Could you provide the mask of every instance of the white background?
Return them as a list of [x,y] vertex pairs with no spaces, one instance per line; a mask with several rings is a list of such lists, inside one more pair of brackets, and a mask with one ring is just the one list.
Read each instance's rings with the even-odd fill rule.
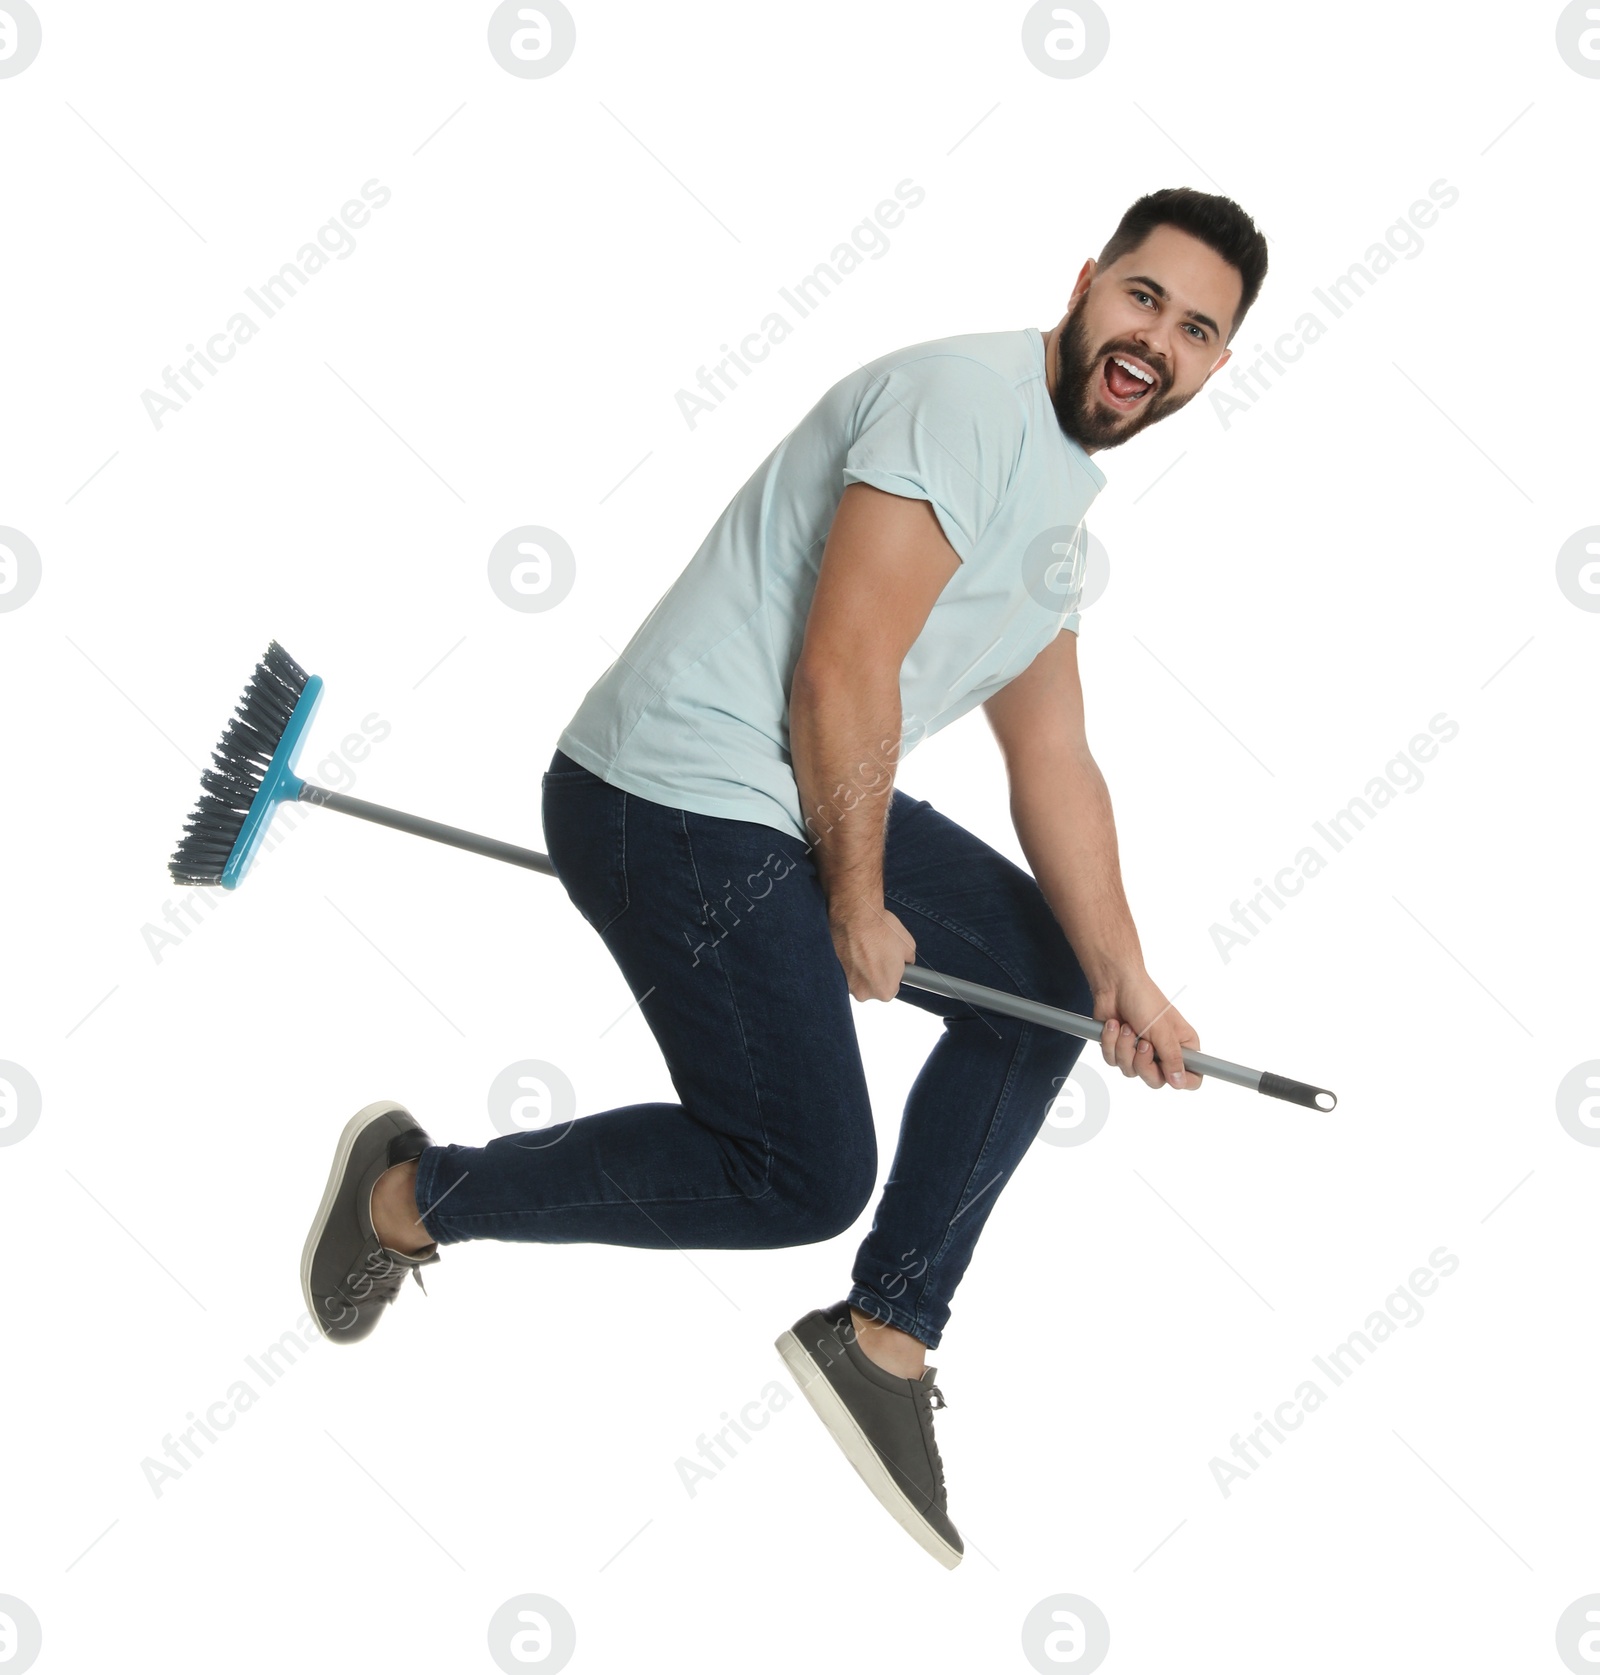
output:
[[[489,1669],[488,1618],[513,1594],[551,1595],[576,1621],[576,1670],[1026,1669],[1020,1625],[1046,1595],[1083,1594],[1111,1623],[1110,1671],[1558,1670],[1556,1618],[1600,1583],[1595,1535],[1595,1151],[1557,1122],[1557,1084],[1596,1056],[1593,724],[1596,616],[1557,588],[1557,549],[1595,522],[1593,157],[1600,86],[1561,61],[1553,6],[1411,5],[1383,12],[1108,2],[1110,53],[1081,79],[1042,75],[1020,50],[1021,4],[576,5],[577,51],[547,79],[508,75],[487,51],[488,6],[41,6],[44,50],[0,90],[6,241],[0,518],[40,549],[39,592],[0,622],[6,892],[0,905],[0,1055],[38,1080],[42,1119],[0,1158],[6,1277],[0,1587],[39,1615],[43,1669]],[[1089,521],[1112,566],[1080,640],[1092,746],[1113,792],[1125,877],[1150,969],[1214,1052],[1336,1088],[1330,1118],[1212,1083],[1190,1096],[1114,1080],[1108,1125],[1085,1145],[1036,1144],[992,1216],[939,1351],[939,1435],[966,1562],[943,1572],[876,1506],[798,1397],[691,1498],[674,1463],[785,1372],[771,1340],[805,1310],[842,1296],[859,1234],[790,1251],[694,1253],[481,1244],[453,1248],[360,1349],[316,1348],[268,1390],[244,1365],[301,1316],[296,1263],[340,1124],[368,1100],[401,1097],[439,1139],[482,1143],[489,1081],[516,1058],[559,1063],[588,1111],[673,1094],[619,973],[554,881],[312,811],[233,895],[186,910],[165,869],[204,760],[269,637],[329,681],[305,772],[374,712],[393,729],[357,770],[358,794],[539,847],[538,781],[561,727],[755,465],[839,376],[903,343],[1058,321],[1078,270],[1141,192],[1182,183],[1235,196],[1269,235],[1272,272],[1235,348],[1275,339],[1441,178],[1460,198],[1256,406],[1224,426],[1205,398],[1119,451]],[[927,199],[716,412],[689,428],[673,398],[908,177]],[[1443,711],[1460,734],[1255,940],[1223,962],[1210,931]],[[375,178],[392,200],[182,411],[154,427],[140,399]],[[1209,1467],[1443,1245],[1460,1267],[1257,1472],[1223,1496]],[[977,714],[918,749],[899,782],[1016,856],[993,743]],[[492,543],[530,522],[559,530],[578,559],[572,594],[551,612],[511,611],[486,581]],[[939,1026],[911,1007],[857,1006],[886,1172],[904,1093]],[[157,1497],[140,1464],[244,1376],[260,1399]]]

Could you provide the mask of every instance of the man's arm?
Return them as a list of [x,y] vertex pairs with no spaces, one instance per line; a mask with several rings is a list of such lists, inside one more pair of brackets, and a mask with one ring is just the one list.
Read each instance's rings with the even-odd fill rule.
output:
[[1198,1087],[1201,1077],[1181,1070],[1181,1047],[1199,1047],[1199,1037],[1149,978],[1121,879],[1113,814],[1107,786],[1088,748],[1075,633],[1061,630],[1025,671],[983,704],[1007,768],[1012,820],[1028,864],[1080,963],[1094,995],[1094,1018],[1118,1025],[1101,1042],[1104,1061],[1155,1086]]
[[900,666],[961,560],[949,544],[929,503],[852,482],[845,488],[831,525],[789,695],[790,752],[802,809],[826,897],[835,946],[856,999],[892,999],[915,953],[914,940],[883,902],[883,837],[899,750],[902,719],[899,690]]

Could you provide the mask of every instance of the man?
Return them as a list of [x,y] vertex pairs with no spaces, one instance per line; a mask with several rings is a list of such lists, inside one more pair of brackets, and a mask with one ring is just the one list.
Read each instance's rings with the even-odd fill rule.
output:
[[[944,1019],[942,1033],[908,1095],[892,1167],[842,1301],[807,1314],[777,1340],[782,1355],[851,1463],[907,1531],[947,1567],[960,1561],[931,1414],[944,1401],[928,1364],[978,1236],[1082,1049],[1081,1040],[901,985],[908,962],[1102,1019],[1104,1062],[1152,1086],[1197,1087],[1180,1054],[1199,1037],[1148,976],[1121,884],[1110,798],[1087,746],[1076,656],[1086,509],[1106,480],[1091,458],[1184,407],[1218,368],[1267,271],[1266,241],[1233,201],[1181,188],[1143,196],[1080,274],[1057,326],[951,337],[892,352],[838,381],[757,469],[562,733],[542,786],[545,844],[570,898],[616,959],[662,1051],[681,1103],[636,1104],[477,1147],[434,1144],[402,1105],[381,1101],[346,1125],[302,1264],[308,1306],[333,1341],[360,1340],[439,1245],[477,1238],[684,1248],[762,1248],[828,1239],[854,1226],[877,1184],[876,1136],[849,1001],[898,998]],[[892,782],[900,755],[980,703],[1005,759],[1014,825],[1031,875]]]

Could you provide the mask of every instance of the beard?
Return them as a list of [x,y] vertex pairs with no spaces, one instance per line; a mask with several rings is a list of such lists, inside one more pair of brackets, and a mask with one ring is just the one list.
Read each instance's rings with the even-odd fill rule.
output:
[[[1155,422],[1183,408],[1197,391],[1180,396],[1171,393],[1170,370],[1156,365],[1131,345],[1111,341],[1091,351],[1081,308],[1069,315],[1058,342],[1058,380],[1051,400],[1063,432],[1084,448],[1106,449],[1124,443]],[[1122,414],[1101,404],[1095,386],[1102,381],[1102,369],[1107,355],[1122,351],[1152,365],[1159,378],[1158,387],[1142,398],[1138,407]]]

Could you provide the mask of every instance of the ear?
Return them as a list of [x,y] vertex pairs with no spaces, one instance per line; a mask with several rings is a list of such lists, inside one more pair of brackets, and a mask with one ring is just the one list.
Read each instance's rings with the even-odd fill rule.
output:
[[1093,277],[1098,270],[1096,262],[1093,258],[1088,258],[1084,263],[1077,277],[1068,303],[1067,314],[1069,315],[1086,294]]
[[1202,380],[1202,386],[1231,359],[1232,351],[1228,348],[1219,358],[1207,374],[1206,379]]

